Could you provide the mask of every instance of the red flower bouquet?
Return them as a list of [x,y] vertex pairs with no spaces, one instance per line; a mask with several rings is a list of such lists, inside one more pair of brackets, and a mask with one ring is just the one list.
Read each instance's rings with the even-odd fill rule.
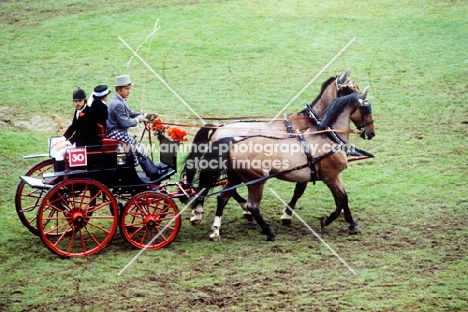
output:
[[167,131],[168,136],[175,142],[188,141],[187,134],[188,133],[184,130],[177,128],[169,128]]
[[154,134],[160,135],[164,135],[165,133],[175,142],[189,141],[188,140],[186,131],[176,127],[172,127],[164,125],[164,124],[160,118],[156,118],[152,123],[147,123],[146,126],[149,131],[153,131],[157,133]]
[[152,123],[147,123],[147,129],[151,131],[157,132],[164,133],[168,126],[165,126],[160,118],[156,118]]

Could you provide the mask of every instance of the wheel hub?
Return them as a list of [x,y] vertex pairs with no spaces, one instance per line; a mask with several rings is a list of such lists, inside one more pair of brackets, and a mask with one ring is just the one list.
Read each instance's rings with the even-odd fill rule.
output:
[[71,224],[78,227],[82,227],[86,225],[89,219],[89,217],[85,214],[83,210],[79,208],[73,208],[67,215],[67,221]]
[[159,221],[157,217],[151,215],[151,216],[146,217],[145,221],[145,225],[148,227],[154,227],[158,225],[159,225]]

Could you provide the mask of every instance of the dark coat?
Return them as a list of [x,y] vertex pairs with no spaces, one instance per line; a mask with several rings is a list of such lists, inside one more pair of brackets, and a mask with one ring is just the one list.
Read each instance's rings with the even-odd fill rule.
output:
[[106,104],[99,99],[94,99],[91,105],[91,107],[96,115],[97,122],[103,126],[105,131],[106,127],[106,123],[108,116],[108,108]]
[[92,108],[88,106],[85,106],[85,109],[80,113],[80,117],[76,118],[76,109],[74,113],[72,124],[68,128],[63,135],[65,138],[73,144],[74,142],[78,146],[96,145],[99,144],[99,130],[97,126],[97,120],[96,115]]

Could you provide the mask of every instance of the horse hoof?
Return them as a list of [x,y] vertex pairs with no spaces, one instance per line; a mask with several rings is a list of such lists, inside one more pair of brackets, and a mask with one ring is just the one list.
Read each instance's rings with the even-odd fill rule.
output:
[[253,222],[254,219],[252,215],[250,214],[244,214],[244,217],[247,221],[252,222]]
[[210,241],[215,242],[219,242],[220,238],[219,236],[215,236],[211,237],[210,235]]
[[201,220],[192,220],[191,222],[192,226],[197,226],[201,225]]
[[267,241],[276,241],[276,238],[274,234],[270,234],[272,235],[267,235],[266,240]]
[[290,219],[281,219],[282,225],[285,226],[291,226],[292,222],[292,220]]
[[327,217],[325,216],[320,219],[321,225],[322,230],[327,224]]
[[360,233],[361,231],[360,227],[356,225],[357,226],[351,227],[350,225],[348,232],[349,235],[352,235]]

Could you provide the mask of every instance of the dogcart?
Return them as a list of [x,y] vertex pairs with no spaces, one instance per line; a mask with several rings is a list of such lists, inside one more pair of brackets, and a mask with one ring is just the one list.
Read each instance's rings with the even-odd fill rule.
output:
[[157,164],[163,173],[155,180],[150,180],[146,175],[135,168],[133,152],[130,146],[117,140],[101,137],[101,145],[70,148],[65,155],[65,171],[54,172],[53,159],[48,159],[33,166],[21,179],[16,192],[15,204],[17,213],[22,223],[34,234],[38,235],[46,247],[52,252],[62,257],[73,257],[86,256],[98,253],[112,240],[118,227],[123,238],[134,247],[155,250],[169,245],[176,237],[181,226],[181,217],[174,199],[182,197],[188,198],[194,195],[194,189],[182,181],[168,181],[177,171],[177,150],[179,143],[170,139],[164,135],[164,128],[156,133],[159,142],[160,158]]

